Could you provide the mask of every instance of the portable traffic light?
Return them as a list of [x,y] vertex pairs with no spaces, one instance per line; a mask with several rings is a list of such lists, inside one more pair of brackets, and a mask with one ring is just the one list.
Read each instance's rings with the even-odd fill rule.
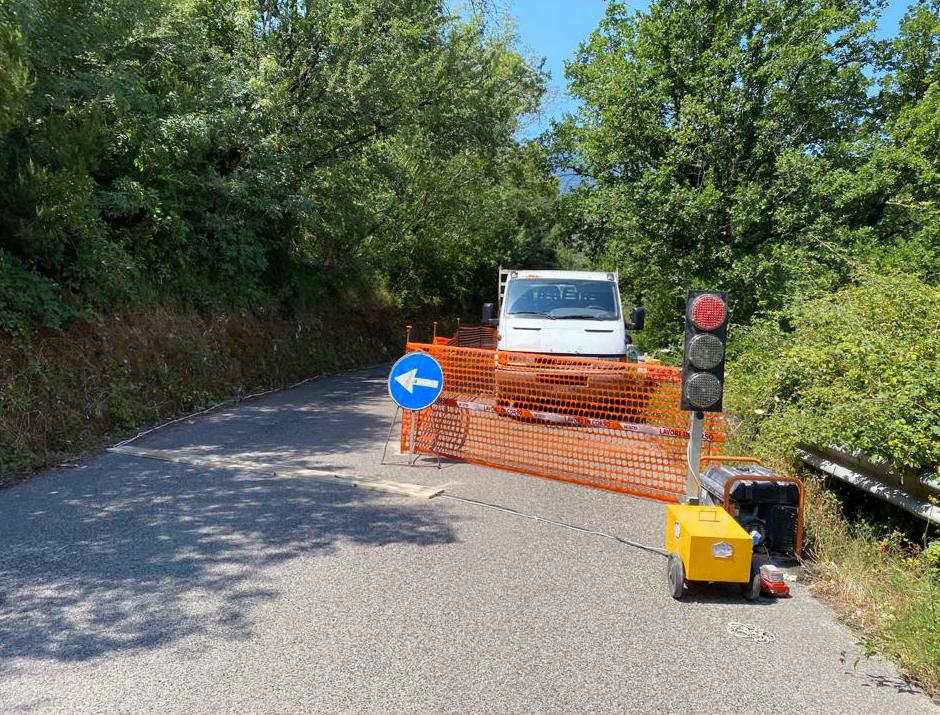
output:
[[681,409],[702,412],[720,412],[722,408],[726,338],[728,319],[728,292],[690,290],[687,298],[682,378]]

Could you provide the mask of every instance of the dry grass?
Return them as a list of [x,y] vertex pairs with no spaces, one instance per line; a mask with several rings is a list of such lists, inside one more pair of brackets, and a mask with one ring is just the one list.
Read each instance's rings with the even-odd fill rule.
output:
[[807,515],[807,533],[812,560],[806,566],[812,579],[814,592],[835,607],[852,627],[862,635],[861,644],[865,653],[879,651],[899,664],[911,678],[934,696],[940,696],[940,571],[919,546],[924,537],[915,540],[897,530],[886,534],[863,519],[853,518],[852,524],[844,517],[837,497],[825,488],[821,480],[810,478],[808,482]]

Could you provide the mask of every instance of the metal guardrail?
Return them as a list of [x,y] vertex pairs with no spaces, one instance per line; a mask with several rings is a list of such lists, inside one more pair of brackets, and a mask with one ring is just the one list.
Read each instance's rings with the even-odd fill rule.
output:
[[869,461],[861,451],[849,451],[833,446],[825,448],[805,447],[796,449],[798,457],[808,466],[840,480],[927,521],[940,525],[940,482],[931,475],[900,475],[891,471],[885,464]]

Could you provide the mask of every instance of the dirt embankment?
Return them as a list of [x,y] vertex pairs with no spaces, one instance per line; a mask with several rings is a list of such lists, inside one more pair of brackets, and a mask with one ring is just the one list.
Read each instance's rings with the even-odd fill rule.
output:
[[359,308],[329,315],[262,316],[232,312],[208,316],[194,311],[181,312],[164,309],[109,317],[100,324],[78,323],[61,333],[39,333],[20,339],[0,338],[0,485],[14,481],[29,472],[103,445],[144,426],[229,398],[287,384],[315,375],[385,361],[403,352],[405,319],[390,308],[370,309]]

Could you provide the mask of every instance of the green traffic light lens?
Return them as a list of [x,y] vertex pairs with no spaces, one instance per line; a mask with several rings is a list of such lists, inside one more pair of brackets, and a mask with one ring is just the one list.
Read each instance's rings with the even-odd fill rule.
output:
[[687,379],[686,388],[686,395],[689,402],[699,409],[707,409],[718,403],[722,396],[722,385],[720,380],[715,376],[709,373],[696,373]]

